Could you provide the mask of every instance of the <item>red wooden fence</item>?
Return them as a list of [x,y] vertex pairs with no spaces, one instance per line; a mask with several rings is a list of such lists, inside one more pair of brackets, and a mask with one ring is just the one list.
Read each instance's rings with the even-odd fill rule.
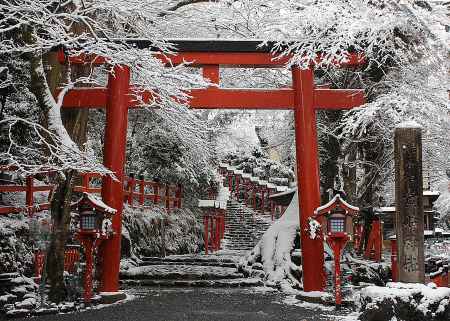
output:
[[[80,259],[80,252],[78,247],[73,248],[69,247],[65,250],[64,265],[64,271],[67,271],[69,273],[75,273],[75,265]],[[35,253],[35,277],[40,279],[44,265],[45,252],[38,249]]]
[[[181,208],[182,203],[183,191],[181,185],[172,185],[151,181],[147,181],[142,177],[136,179],[130,173],[130,177],[125,177],[124,182],[124,201],[133,206],[137,205],[142,206],[150,205],[149,202],[153,204],[163,204],[169,212],[173,208]],[[25,204],[17,206],[4,206],[0,205],[0,215],[24,212],[31,216],[34,213],[51,208],[49,202],[34,204],[34,192],[48,192],[50,198],[53,185],[34,185],[34,176],[27,176],[25,185],[14,185],[10,184],[4,185],[0,185],[0,193],[11,192],[25,192]],[[101,175],[96,173],[84,173],[80,175],[82,181],[81,186],[75,186],[73,191],[80,192],[85,192],[95,194],[101,194],[101,184],[91,185],[96,178],[99,184],[101,181]],[[1,172],[13,172],[15,168],[0,168]],[[45,174],[52,174],[50,172]]]

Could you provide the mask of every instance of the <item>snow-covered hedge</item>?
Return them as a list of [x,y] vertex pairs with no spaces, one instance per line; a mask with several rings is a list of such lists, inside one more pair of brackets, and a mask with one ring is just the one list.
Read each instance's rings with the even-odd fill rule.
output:
[[181,254],[194,253],[199,251],[203,243],[202,236],[202,227],[199,223],[195,214],[190,210],[185,208],[172,210],[168,216],[164,209],[156,206],[150,209],[131,208],[125,204],[123,215],[122,240],[122,257],[147,256],[157,256],[161,254],[163,245],[161,235],[161,218],[166,222],[165,229],[165,246],[166,254]]
[[33,268],[33,247],[34,243],[27,220],[21,215],[15,215],[10,216],[0,216],[0,273],[10,273],[15,272],[24,273],[27,275],[31,275]]
[[450,320],[450,289],[442,287],[437,288],[432,282],[428,285],[418,284],[394,283],[388,283],[386,287],[372,286],[367,287],[362,290],[360,296],[361,310],[363,311],[359,318],[361,321],[399,320],[410,321],[446,321]]

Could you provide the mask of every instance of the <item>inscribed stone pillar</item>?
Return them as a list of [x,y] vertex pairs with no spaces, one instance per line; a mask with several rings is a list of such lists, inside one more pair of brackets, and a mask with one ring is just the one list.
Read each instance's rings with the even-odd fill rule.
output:
[[395,193],[396,203],[396,228],[398,255],[398,272],[400,282],[413,282],[424,283],[424,224],[423,201],[422,166],[422,152],[421,129],[418,124],[412,122],[410,123],[404,123],[395,129],[394,155],[395,159],[395,183],[396,189]]

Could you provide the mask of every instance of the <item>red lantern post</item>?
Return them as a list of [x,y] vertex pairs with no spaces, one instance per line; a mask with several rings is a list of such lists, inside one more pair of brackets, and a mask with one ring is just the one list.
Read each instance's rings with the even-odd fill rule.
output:
[[84,276],[84,299],[85,303],[90,303],[93,295],[93,281],[92,277],[94,265],[94,252],[101,242],[110,238],[113,234],[112,223],[104,218],[109,219],[112,215],[116,213],[115,209],[109,207],[94,196],[84,192],[83,197],[74,205],[78,208],[79,216],[79,230],[76,237],[84,248],[85,252],[86,266]]
[[349,234],[350,230],[348,226],[352,226],[352,218],[359,213],[359,208],[349,205],[338,193],[330,202],[316,209],[314,213],[315,218],[320,219],[321,217],[325,217],[327,224],[326,228],[325,239],[330,247],[333,251],[335,267],[334,282],[335,280],[335,297],[336,307],[339,308],[342,302],[341,287],[341,278],[340,259],[342,252],[350,238]]

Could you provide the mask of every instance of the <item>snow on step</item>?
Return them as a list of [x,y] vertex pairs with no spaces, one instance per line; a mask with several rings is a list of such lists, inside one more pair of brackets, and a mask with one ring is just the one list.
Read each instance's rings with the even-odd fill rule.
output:
[[261,214],[233,200],[229,200],[227,208],[227,212],[225,221],[226,227],[223,243],[223,248],[233,250],[251,250],[259,240],[272,223],[271,216],[270,214]]
[[121,272],[121,279],[128,279],[153,280],[205,280],[228,279],[234,279],[243,278],[243,273],[238,273],[236,268],[232,268],[209,266],[176,265],[150,265],[148,266],[141,266],[132,268]]
[[138,285],[143,286],[165,286],[188,287],[225,287],[229,288],[240,287],[250,287],[263,286],[263,282],[259,279],[253,278],[238,278],[234,279],[228,279],[206,280],[124,280],[122,283],[132,286]]

